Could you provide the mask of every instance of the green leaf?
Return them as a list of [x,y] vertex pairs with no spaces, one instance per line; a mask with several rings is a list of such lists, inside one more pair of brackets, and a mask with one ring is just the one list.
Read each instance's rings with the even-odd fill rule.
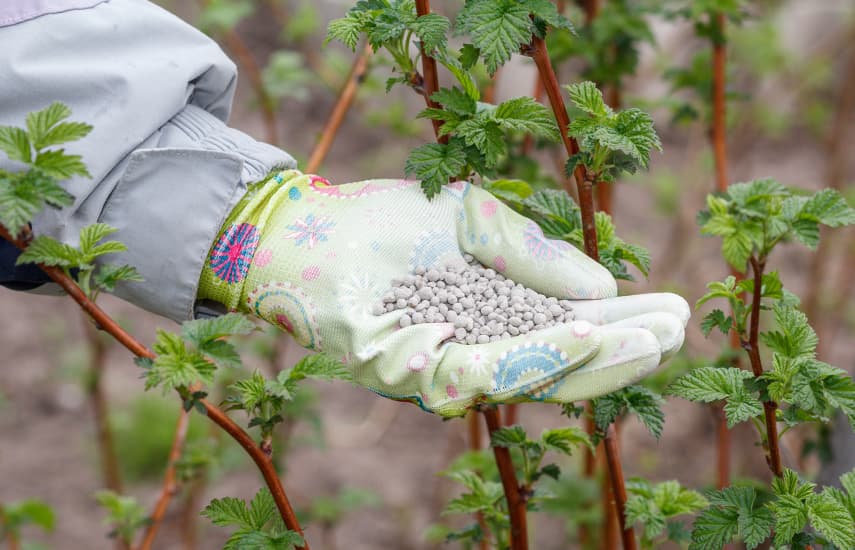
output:
[[671,384],[665,393],[678,396],[691,401],[700,402],[712,402],[722,400],[727,400],[724,408],[727,418],[729,427],[763,413],[762,404],[757,396],[746,389],[743,381],[754,377],[750,372],[731,367],[726,368],[706,367],[694,369]]
[[480,50],[473,45],[467,43],[462,46],[459,57],[459,61],[465,71],[472,68],[481,56]]
[[441,105],[447,110],[459,115],[466,115],[475,114],[476,110],[476,101],[462,90],[456,87],[452,88],[442,88],[431,95],[431,99]]
[[846,507],[836,500],[829,491],[825,489],[822,493],[813,495],[808,501],[808,516],[813,527],[840,548],[855,548],[855,524]]
[[551,110],[530,97],[518,97],[500,103],[496,108],[493,115],[501,127],[506,130],[511,130],[529,133],[535,136],[547,138],[553,141],[558,141],[560,137],[558,128]]
[[46,146],[42,142],[52,129],[56,125],[71,115],[71,109],[59,102],[54,102],[46,108],[36,112],[29,113],[26,118],[26,124],[29,137],[35,149],[39,150]]
[[704,317],[701,323],[701,330],[706,338],[714,328],[718,328],[723,334],[727,334],[733,326],[733,318],[726,314],[721,310],[715,309]]
[[134,497],[120,495],[112,491],[104,490],[95,493],[95,500],[108,512],[104,522],[113,527],[113,535],[128,544],[133,540],[137,531],[148,523],[147,512],[144,507],[140,505]]
[[492,167],[499,163],[500,158],[506,154],[506,143],[505,136],[498,123],[488,116],[477,116],[464,121],[457,126],[456,133],[466,144],[476,149],[484,158],[487,166]]
[[807,524],[808,519],[807,514],[807,507],[803,501],[791,495],[779,495],[777,499],[769,505],[775,518],[775,545],[783,545],[789,543],[793,536],[803,531]]
[[363,13],[352,11],[347,13],[345,17],[333,20],[328,24],[326,43],[334,39],[339,40],[352,50],[355,50],[360,35],[363,30],[366,19]]
[[700,514],[693,524],[691,536],[690,550],[699,550],[720,549],[727,545],[737,535],[739,528],[738,522],[739,518],[738,512],[731,508],[711,507]]
[[435,13],[431,13],[417,17],[411,26],[412,30],[420,40],[425,51],[429,53],[439,48],[444,48],[446,43],[446,35],[450,26],[449,20],[445,17]]
[[315,353],[304,357],[291,369],[285,371],[291,379],[298,381],[307,378],[311,378],[321,380],[351,380],[352,376],[350,371],[339,359],[324,353]]
[[491,446],[496,447],[506,447],[511,448],[524,446],[527,440],[527,435],[522,426],[515,425],[513,426],[500,428],[491,434]]
[[546,449],[554,451],[570,456],[575,448],[581,445],[587,445],[593,453],[593,446],[589,437],[585,431],[576,427],[566,427],[557,429],[545,430],[541,435],[541,442]]
[[518,52],[521,44],[528,43],[534,30],[534,25],[529,16],[531,12],[526,2],[518,2],[514,0],[470,0],[464,6],[458,17],[458,26],[471,37],[473,45],[479,49],[490,74],[494,74],[498,67],[508,61],[514,53]]
[[76,175],[87,177],[91,176],[79,155],[67,155],[63,149],[57,150],[50,150],[39,152],[33,164],[48,175],[60,179],[66,179]]
[[809,324],[806,315],[794,307],[778,303],[774,308],[775,321],[779,330],[762,333],[760,336],[764,343],[777,353],[790,358],[810,357],[814,355],[818,342],[818,338],[815,332]]
[[53,178],[48,176],[37,169],[32,169],[23,174],[16,174],[5,177],[0,170],[0,221],[11,233],[16,234],[47,204],[54,207],[69,206],[72,202],[72,198]]
[[543,230],[545,236],[552,238],[559,238],[563,239],[576,230],[581,228],[581,216],[579,208],[566,192],[553,189],[539,190],[523,201],[523,205],[531,211],[533,218]]
[[87,268],[92,266],[84,262],[84,257],[81,252],[69,245],[60,242],[48,236],[38,236],[32,240],[28,247],[20,254],[16,261],[16,265],[20,265],[28,263],[35,263],[66,268],[78,267],[79,268]]
[[256,330],[256,325],[245,315],[238,313],[231,313],[213,318],[189,321],[182,324],[182,334],[187,340],[200,349],[209,343],[224,337],[238,335],[248,335]]
[[849,225],[855,223],[855,211],[847,203],[844,197],[836,189],[823,189],[812,196],[806,201],[799,215],[799,219],[807,219],[832,227],[839,227]]
[[36,149],[40,149],[50,146],[75,141],[87,136],[92,131],[92,126],[88,124],[80,122],[63,122],[53,127],[44,134],[41,139],[33,144]]
[[178,335],[158,330],[153,349],[157,356],[146,373],[146,390],[163,384],[168,389],[177,389],[184,388],[198,381],[212,382],[216,366],[197,351],[187,349],[184,343]]
[[587,81],[576,83],[565,87],[569,93],[570,100],[576,107],[587,113],[598,117],[602,117],[611,114],[611,110],[605,103],[601,92],[593,82]]
[[31,147],[29,139],[26,132],[21,128],[6,126],[0,126],[0,150],[4,151],[10,159],[27,163],[31,162]]
[[664,424],[664,414],[661,409],[663,401],[661,397],[643,386],[633,385],[597,398],[593,402],[595,423],[600,431],[604,431],[625,411],[636,415],[654,437],[658,439],[661,434]]
[[740,534],[748,549],[751,550],[759,545],[770,536],[770,532],[774,523],[772,513],[766,508],[753,509],[750,514],[739,513],[738,526]]
[[222,526],[236,526],[241,528],[250,529],[255,528],[254,518],[246,507],[246,503],[242,499],[231,497],[225,497],[221,499],[214,499],[202,510],[201,515],[211,520],[215,525]]
[[413,150],[407,159],[405,165],[406,174],[414,174],[421,182],[422,188],[429,199],[437,195],[442,186],[458,176],[466,163],[466,158],[463,146],[459,141],[453,139],[447,144],[425,144]]
[[126,265],[108,264],[102,264],[94,275],[94,281],[97,287],[107,292],[113,292],[117,284],[122,281],[131,282],[140,282],[144,280],[134,267]]

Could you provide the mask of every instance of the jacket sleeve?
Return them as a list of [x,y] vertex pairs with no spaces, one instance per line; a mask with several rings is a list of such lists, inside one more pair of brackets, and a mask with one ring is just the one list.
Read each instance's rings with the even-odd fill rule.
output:
[[[202,265],[222,223],[244,192],[248,183],[260,179],[274,167],[294,167],[296,163],[289,154],[226,126],[235,87],[236,67],[211,39],[164,10],[144,0],[113,0],[85,8],[52,13],[0,28],[0,125],[22,125],[27,113],[43,108],[55,100],[70,106],[74,119],[93,124],[91,135],[66,147],[68,153],[81,154],[93,178],[75,177],[64,183],[75,199],[73,206],[60,210],[49,209],[32,220],[33,231],[76,245],[80,227],[100,221],[118,228],[116,238],[128,245],[129,252],[111,255],[107,261],[134,265],[146,281],[118,286],[116,294],[140,307],[178,321],[192,318]],[[0,160],[0,169],[15,170],[22,168],[5,157]],[[0,273],[18,273],[7,266],[0,266]],[[9,254],[0,254],[0,262],[8,262]]]

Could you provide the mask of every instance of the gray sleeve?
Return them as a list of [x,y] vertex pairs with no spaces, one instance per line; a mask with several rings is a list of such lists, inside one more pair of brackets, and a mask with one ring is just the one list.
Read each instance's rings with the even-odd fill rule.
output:
[[[68,179],[65,186],[75,198],[72,208],[45,211],[33,221],[33,230],[76,245],[79,228],[99,220],[119,228],[116,238],[128,245],[129,252],[110,256],[109,262],[133,264],[146,282],[121,285],[115,294],[145,309],[181,322],[192,317],[198,282],[204,261],[222,223],[249,183],[262,177],[275,166],[293,167],[297,163],[286,153],[226,126],[236,80],[236,67],[211,39],[164,10],[144,0],[110,0],[90,8],[53,13],[0,29],[0,125],[21,125],[26,114],[59,100],[72,107],[73,118],[94,125],[91,135],[66,147],[68,152],[81,155],[93,177]],[[21,168],[5,158],[0,160],[0,168],[13,170]]]

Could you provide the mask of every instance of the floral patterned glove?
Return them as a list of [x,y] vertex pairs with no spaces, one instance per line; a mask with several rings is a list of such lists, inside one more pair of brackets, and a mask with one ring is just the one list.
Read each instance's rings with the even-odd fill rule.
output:
[[[334,186],[321,178],[292,171],[280,172],[252,186],[226,221],[203,269],[198,297],[218,301],[231,309],[256,315],[290,333],[304,347],[341,357],[349,366],[356,382],[383,396],[416,403],[424,409],[446,416],[461,415],[476,402],[576,401],[616,390],[642,377],[681,346],[690,308],[683,299],[673,294],[650,294],[616,298],[616,283],[608,271],[565,242],[546,239],[536,224],[503,205],[488,193],[463,181],[449,185],[430,202],[425,198],[416,182],[404,180],[373,180]],[[399,278],[422,268],[464,263],[464,252],[513,280],[548,296],[574,301],[575,321],[485,344],[466,345],[448,341],[455,329],[452,323],[427,323],[398,328],[403,309],[374,316],[372,308]]]

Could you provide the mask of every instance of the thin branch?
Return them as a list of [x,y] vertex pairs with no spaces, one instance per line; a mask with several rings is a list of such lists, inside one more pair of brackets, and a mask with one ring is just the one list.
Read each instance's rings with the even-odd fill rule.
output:
[[[517,480],[509,449],[505,447],[492,446],[507,504],[510,518],[510,537],[512,550],[527,550],[528,546],[526,504],[527,497],[524,493],[524,488],[520,486]],[[483,412],[490,436],[502,427],[500,416],[497,408],[493,406],[482,406],[481,411]]]
[[[754,277],[754,283],[749,334],[749,341],[742,341],[742,347],[748,352],[754,377],[760,377],[764,373],[759,350],[759,331],[760,305],[762,294],[762,277],[765,266],[765,260],[752,257],[750,261]],[[766,430],[766,442],[769,454],[767,460],[770,468],[775,476],[782,477],[783,473],[778,437],[776,415],[777,405],[773,400],[763,401]]]
[[[480,420],[478,412],[472,409],[466,417],[469,447],[470,451],[479,451],[482,447],[481,443],[482,435]],[[483,512],[479,512],[475,515],[482,532],[482,537],[479,543],[479,550],[489,550],[490,546],[489,540],[487,536],[488,532],[486,521]]]
[[331,147],[341,125],[356,96],[357,89],[363,81],[368,69],[368,60],[373,50],[370,44],[366,42],[365,46],[359,55],[354,61],[349,74],[336,103],[325,125],[320,138],[311,154],[306,166],[306,173],[315,173],[323,162]]
[[137,550],[150,550],[158,530],[171,500],[178,489],[178,484],[176,478],[176,465],[182,454],[187,434],[189,423],[189,415],[182,405],[177,423],[176,428],[168,458],[168,462],[160,495],[150,517],[150,522]]
[[611,483],[619,523],[621,530],[623,549],[636,549],[636,542],[632,526],[627,524],[624,511],[627,498],[623,473],[620,461],[620,456],[617,436],[614,424],[610,424],[607,430],[603,442],[606,453],[607,468]]
[[[429,97],[439,89],[437,68],[435,59],[425,52],[423,46],[420,47],[422,64],[424,96],[428,107],[433,108],[439,108],[439,106]],[[416,9],[418,16],[428,15],[431,11],[429,0],[416,0]],[[439,129],[442,124],[440,120],[432,120],[434,131],[437,136],[437,140],[441,143],[447,143],[449,138],[448,135],[439,136]]]
[[[279,510],[287,528],[303,535],[303,531],[298,522],[282,485],[269,458],[255,443],[252,438],[219,409],[205,400],[201,401],[209,418],[232,437],[247,453],[260,470]],[[137,357],[155,359],[155,355],[121,327],[105,312],[87,297],[74,281],[59,268],[37,264],[40,268],[70,296],[98,325]],[[0,224],[0,236],[22,249],[26,248],[26,242],[12,237],[5,227]],[[306,542],[302,550],[309,550],[309,546]]]
[[0,527],[5,533],[5,537],[8,548],[8,550],[20,550],[19,540],[15,533],[8,525],[8,520],[5,512],[4,511],[2,502],[0,502]]
[[227,47],[235,56],[240,67],[244,69],[259,104],[265,128],[265,139],[269,144],[278,146],[279,142],[278,133],[278,124],[275,100],[269,94],[264,84],[261,70],[251,51],[237,32],[233,29],[229,29],[224,32],[223,39]]
[[[536,65],[561,133],[562,141],[569,157],[579,152],[579,147],[575,140],[568,135],[567,130],[570,123],[569,117],[554,70],[550,61],[546,44],[543,39],[533,35],[531,44],[525,53],[533,58]],[[593,180],[587,175],[583,164],[577,164],[573,174],[576,182],[582,219],[584,246],[586,254],[597,262],[599,258],[593,204]]]
[[106,365],[106,347],[93,323],[87,317],[84,321],[84,332],[89,344],[90,355],[89,368],[89,378],[87,382],[87,393],[92,407],[99,455],[105,486],[119,495],[123,493],[121,476],[115,450],[112,431],[109,420],[109,408],[103,385],[103,377]]
[[713,106],[711,136],[713,143],[716,171],[716,188],[722,192],[726,191],[729,182],[728,175],[726,141],[726,103],[725,99],[726,77],[726,44],[724,39],[725,17],[723,13],[713,13],[714,23],[718,30],[718,38],[713,38]]

